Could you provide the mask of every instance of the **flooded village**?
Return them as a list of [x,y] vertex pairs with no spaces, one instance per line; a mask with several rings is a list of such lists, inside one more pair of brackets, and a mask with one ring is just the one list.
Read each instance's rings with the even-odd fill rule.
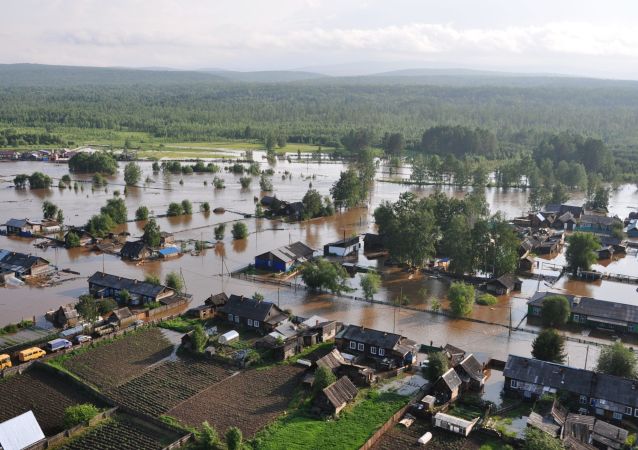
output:
[[[624,445],[638,408],[633,385],[609,376],[588,387],[564,385],[566,378],[593,377],[601,350],[617,341],[633,346],[638,306],[638,241],[631,236],[602,245],[590,271],[573,276],[567,268],[565,235],[606,224],[583,211],[584,193],[575,192],[567,205],[548,205],[529,214],[529,190],[517,188],[412,185],[409,164],[398,169],[377,158],[373,185],[364,206],[339,209],[332,215],[304,220],[296,207],[310,188],[326,198],[350,163],[329,155],[297,153],[292,150],[273,161],[262,151],[218,150],[224,155],[201,162],[218,166],[217,172],[171,173],[151,161],[138,161],[140,182],[127,186],[122,160],[116,173],[97,185],[92,174],[70,173],[67,160],[8,161],[0,164],[3,234],[0,238],[0,262],[4,284],[1,297],[0,365],[7,380],[0,387],[5,394],[31,378],[64,399],[53,409],[46,405],[33,411],[46,437],[39,447],[87,448],[115,432],[131,438],[128,448],[159,448],[197,443],[205,431],[194,431],[205,421],[223,433],[236,426],[254,448],[310,448],[307,440],[294,445],[295,426],[318,427],[325,433],[337,433],[361,407],[388,409],[387,420],[368,419],[366,440],[350,444],[367,448],[411,448],[418,440],[460,449],[519,444],[530,427],[579,445]],[[473,305],[469,314],[455,315],[447,293],[458,278],[448,270],[449,258],[440,254],[420,271],[394,261],[379,238],[373,211],[384,202],[396,202],[404,191],[421,198],[437,193],[462,200],[474,189],[483,191],[491,214],[501,212],[518,235],[517,272],[492,279],[488,269],[467,280],[480,292],[493,294],[494,302]],[[541,317],[543,299],[555,293],[569,299],[572,316],[559,332],[564,336],[565,365],[532,359],[532,344],[544,327]],[[300,275],[302,264],[323,257],[347,270],[346,288],[336,293],[309,289]],[[337,422],[318,422],[291,408],[291,418],[281,418],[299,385],[308,388],[330,380],[314,397],[313,415],[337,417],[363,391],[371,390],[366,400]],[[635,185],[624,184],[611,191],[607,213],[594,216],[616,218],[629,232],[638,202]],[[104,429],[85,423],[66,444],[61,408],[89,402],[98,407]],[[111,199],[122,199],[127,211],[126,220],[99,239],[84,226]],[[15,189],[14,180],[19,173],[43,172],[53,180],[47,189]],[[38,394],[29,393],[0,418],[6,420],[21,412],[21,404],[38,401]],[[379,273],[380,285],[368,296],[361,283],[368,273]],[[150,220],[157,224],[157,246],[148,246],[142,238]],[[42,217],[45,201],[64,213],[62,223]],[[172,204],[191,204],[192,214],[168,215]],[[255,170],[250,183],[232,169],[236,163]],[[237,222],[247,225],[246,238],[233,238]],[[583,420],[592,422],[584,438],[574,433]],[[148,219],[137,221],[133,213],[141,206],[147,207]],[[268,174],[273,188],[263,192],[259,177]],[[68,233],[76,234],[80,245],[67,249]],[[84,317],[86,305],[97,300],[92,317]],[[276,218],[266,217],[274,201],[278,202]],[[249,401],[247,389],[256,390]]]

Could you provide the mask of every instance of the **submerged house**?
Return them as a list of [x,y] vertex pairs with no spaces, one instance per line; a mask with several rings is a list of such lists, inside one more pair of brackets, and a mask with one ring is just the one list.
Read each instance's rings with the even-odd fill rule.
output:
[[22,219],[15,219],[13,218],[8,220],[5,224],[7,235],[16,235],[24,237],[30,237],[42,231],[42,227],[40,223],[32,221],[28,218]]
[[596,233],[601,234],[610,234],[615,226],[621,225],[622,227],[623,223],[618,217],[612,217],[597,215],[583,215],[580,220],[576,228],[577,231]]
[[133,261],[137,261],[149,258],[152,254],[152,250],[143,240],[136,241],[127,241],[120,251],[121,258]]
[[236,295],[231,295],[226,303],[218,309],[219,315],[230,322],[260,331],[261,332],[270,333],[288,318],[285,312],[272,302],[266,301],[261,301]]
[[460,362],[454,368],[462,382],[464,389],[480,391],[483,387],[487,378],[484,367],[476,358],[473,354],[469,354]]
[[585,327],[602,329],[622,333],[638,333],[638,306],[634,305],[571,295],[566,295],[547,292],[536,292],[528,302],[528,315],[531,317],[541,317],[543,301],[549,296],[554,296],[559,295],[565,297],[568,301],[570,305],[570,314],[568,322]]
[[178,294],[172,289],[163,285],[158,285],[144,281],[140,281],[109,274],[102,272],[97,272],[88,278],[89,287],[89,291],[95,298],[102,298],[111,297],[120,301],[122,291],[127,291],[130,297],[130,304],[135,305],[156,302],[167,301]]
[[338,256],[342,257],[347,256],[353,254],[358,254],[361,247],[361,241],[359,236],[355,236],[353,237],[344,239],[331,243],[324,245],[324,256]]
[[256,256],[255,257],[255,268],[276,272],[286,272],[312,258],[314,254],[314,249],[299,241],[287,246],[283,246]]
[[522,285],[522,281],[516,277],[512,275],[507,274],[495,279],[491,280],[486,283],[486,288],[487,292],[498,295],[508,295],[514,291],[520,291]]
[[19,278],[22,278],[26,276],[42,276],[50,274],[54,269],[46,259],[40,257],[12,251],[0,249],[0,273],[5,274],[11,274]]
[[415,361],[416,355],[416,343],[403,336],[393,333],[376,330],[354,325],[348,325],[338,332],[335,338],[337,346],[342,352],[352,354],[360,357],[374,360],[382,367],[388,368],[399,367],[411,364]]

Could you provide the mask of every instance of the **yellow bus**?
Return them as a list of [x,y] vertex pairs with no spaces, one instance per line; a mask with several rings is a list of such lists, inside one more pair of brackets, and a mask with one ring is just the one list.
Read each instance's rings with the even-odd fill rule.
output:
[[37,359],[42,357],[46,355],[45,351],[37,347],[32,347],[18,352],[18,357],[19,361],[24,362]]
[[12,367],[12,363],[9,355],[7,354],[0,354],[0,370],[4,370],[3,369]]

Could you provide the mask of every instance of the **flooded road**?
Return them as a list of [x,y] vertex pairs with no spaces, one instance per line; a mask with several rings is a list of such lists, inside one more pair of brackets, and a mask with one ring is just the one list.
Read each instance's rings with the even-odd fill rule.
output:
[[[250,188],[241,189],[239,176],[223,170],[217,174],[168,175],[152,173],[151,163],[140,163],[143,171],[142,180],[150,180],[142,186],[127,189],[124,196],[123,162],[117,175],[109,178],[107,188],[93,190],[90,183],[78,183],[81,188],[60,190],[57,186],[58,179],[69,172],[66,164],[38,162],[0,163],[0,223],[12,218],[41,219],[41,203],[48,199],[64,211],[66,225],[83,225],[118,189],[127,204],[130,219],[139,205],[146,205],[153,214],[164,214],[170,202],[191,201],[196,212],[191,216],[156,219],[162,230],[173,232],[178,240],[201,240],[214,242],[213,229],[218,223],[229,222],[223,243],[196,256],[186,254],[177,259],[140,264],[127,263],[112,255],[102,255],[82,249],[37,249],[30,239],[0,236],[0,247],[44,257],[56,266],[80,272],[82,277],[46,288],[25,287],[0,289],[0,326],[35,315],[40,319],[47,310],[75,301],[79,295],[87,291],[86,278],[98,270],[129,277],[141,279],[150,272],[163,278],[171,271],[181,271],[194,304],[202,303],[208,295],[223,291],[251,296],[256,290],[264,292],[266,299],[274,301],[302,316],[319,314],[342,321],[402,333],[420,342],[443,344],[448,341],[472,351],[491,350],[502,358],[508,353],[529,354],[533,334],[517,332],[510,336],[504,327],[449,319],[426,312],[434,298],[442,300],[444,308],[448,282],[421,275],[410,277],[398,270],[391,270],[384,274],[382,289],[374,298],[392,303],[401,293],[409,299],[409,305],[420,310],[396,309],[388,305],[369,304],[331,296],[316,296],[301,290],[280,289],[278,296],[276,287],[220,276],[223,270],[226,274],[253,262],[254,256],[268,250],[300,240],[317,249],[329,242],[351,235],[374,230],[372,211],[383,201],[395,201],[402,192],[411,191],[424,196],[435,192],[437,188],[409,186],[391,183],[376,182],[370,195],[368,207],[353,209],[333,216],[300,223],[294,223],[242,217],[255,212],[255,199],[267,194],[259,191],[259,178],[254,176]],[[281,200],[300,201],[310,185],[324,196],[346,167],[343,163],[296,162],[292,155],[292,162],[278,161],[273,167],[274,194]],[[525,280],[522,292],[514,297],[502,296],[494,307],[476,306],[472,317],[501,324],[519,323],[526,314],[526,298],[537,289],[548,290],[549,286],[533,280]],[[550,288],[559,292],[563,290],[617,301],[638,302],[635,286],[605,282],[601,285],[581,283],[563,279]],[[486,188],[485,193],[492,212],[501,211],[508,217],[518,216],[527,209],[527,191]],[[54,187],[47,190],[15,190],[11,183],[15,174],[41,171],[54,178]],[[610,211],[624,218],[638,203],[638,194],[634,186],[626,185],[612,193]],[[638,275],[636,255],[629,255],[609,265],[605,270]],[[230,235],[230,222],[243,219],[251,232],[246,240],[233,241]],[[570,356],[577,364],[584,364],[586,349],[584,344],[570,343]],[[141,236],[144,222],[131,222],[120,227],[135,238]],[[197,212],[201,202],[210,202],[211,209],[221,207],[227,209],[224,214],[205,214]],[[468,191],[452,187],[443,187],[438,189],[450,195],[462,197]],[[226,189],[215,190],[212,185],[213,176],[224,178]],[[359,264],[381,267],[383,260],[368,260],[361,254]],[[262,169],[269,167],[258,151],[254,153]],[[92,177],[71,175],[73,180],[88,181]],[[351,279],[351,287],[359,289],[359,278]],[[352,295],[363,296],[357,289]]]

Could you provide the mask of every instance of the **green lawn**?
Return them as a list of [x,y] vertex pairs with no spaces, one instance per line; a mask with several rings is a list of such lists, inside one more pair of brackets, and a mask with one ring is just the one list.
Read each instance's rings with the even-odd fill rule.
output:
[[357,449],[382,425],[398,410],[407,403],[408,398],[390,393],[378,394],[374,391],[363,391],[355,405],[345,409],[337,420],[323,420],[308,416],[304,410],[299,410],[281,418],[269,426],[255,438],[256,448],[260,450],[293,449],[333,450],[338,449]]

